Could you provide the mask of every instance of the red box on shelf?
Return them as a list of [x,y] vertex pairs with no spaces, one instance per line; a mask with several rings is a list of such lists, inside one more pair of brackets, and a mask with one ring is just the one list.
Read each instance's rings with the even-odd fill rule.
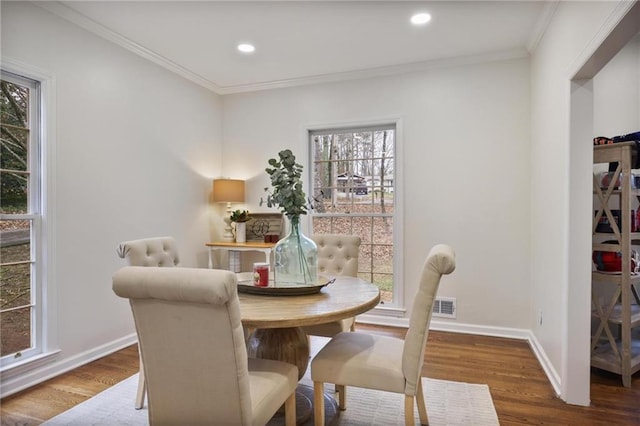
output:
[[279,235],[277,234],[266,234],[264,237],[264,242],[267,243],[277,243],[279,240]]

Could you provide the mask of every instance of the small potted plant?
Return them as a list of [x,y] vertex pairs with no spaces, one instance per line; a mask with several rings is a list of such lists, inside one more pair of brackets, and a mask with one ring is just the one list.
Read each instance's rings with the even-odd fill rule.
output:
[[236,210],[234,211],[233,211],[230,217],[231,222],[242,223],[249,221],[251,219],[249,210]]
[[239,210],[239,209],[232,212],[230,216],[230,221],[235,224],[235,241],[238,243],[246,243],[246,222],[251,219],[249,210]]

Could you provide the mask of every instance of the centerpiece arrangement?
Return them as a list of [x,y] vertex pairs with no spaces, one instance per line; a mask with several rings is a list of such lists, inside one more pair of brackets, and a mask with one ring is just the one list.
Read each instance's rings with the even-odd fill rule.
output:
[[231,213],[230,218],[230,222],[235,223],[235,242],[240,243],[246,243],[246,222],[251,219],[250,214],[248,210],[236,210]]
[[[290,222],[290,230],[287,236],[279,241],[274,248],[274,269],[276,286],[281,285],[289,286],[298,285],[314,285],[318,282],[317,271],[317,247],[315,243],[304,235],[300,228],[300,215],[307,215],[308,205],[306,196],[301,179],[303,166],[297,162],[291,150],[288,149],[278,152],[279,160],[272,158],[268,160],[269,167],[265,169],[271,180],[272,189],[265,188],[267,207],[278,207]],[[259,205],[264,204],[262,198]]]

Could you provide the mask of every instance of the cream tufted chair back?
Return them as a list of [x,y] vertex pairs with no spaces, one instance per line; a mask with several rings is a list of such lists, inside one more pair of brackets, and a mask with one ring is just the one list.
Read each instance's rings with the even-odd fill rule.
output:
[[176,242],[174,238],[170,237],[159,237],[153,238],[134,240],[120,243],[117,252],[120,257],[126,260],[129,266],[145,266],[174,267],[179,266],[180,262]]
[[318,247],[318,273],[331,276],[338,275],[357,277],[358,267],[359,248],[361,243],[361,237],[350,235],[326,234],[324,235],[315,235],[311,237]]
[[[361,242],[361,238],[353,235],[326,234],[311,236],[318,248],[318,275],[334,276],[339,275],[357,277],[358,267],[359,249]],[[355,329],[355,317],[348,318],[317,325],[302,327],[306,334],[318,336],[331,337],[341,332]]]
[[148,408],[150,425],[265,425],[284,403],[286,425],[295,425],[295,392],[298,382],[298,368],[292,364],[264,359],[248,359],[243,333],[236,275],[230,271],[196,268],[129,267],[120,268],[113,276],[113,290],[118,296],[129,299],[136,327],[148,385]]
[[[119,257],[125,259],[128,266],[159,267],[176,267],[180,265],[176,241],[173,237],[157,237],[153,238],[134,240],[120,243],[117,249],[117,253]],[[135,408],[140,409],[143,407],[146,390],[146,385],[142,357],[140,357],[140,372],[137,393],[135,403]]]

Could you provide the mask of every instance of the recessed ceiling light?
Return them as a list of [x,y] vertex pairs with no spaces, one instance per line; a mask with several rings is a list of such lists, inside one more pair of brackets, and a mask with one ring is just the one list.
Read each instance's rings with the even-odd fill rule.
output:
[[252,53],[255,51],[255,47],[251,44],[244,43],[237,45],[237,49],[241,52],[246,53]]
[[411,18],[411,23],[415,25],[423,25],[427,23],[431,20],[431,15],[428,13],[416,13],[418,14],[414,14]]

